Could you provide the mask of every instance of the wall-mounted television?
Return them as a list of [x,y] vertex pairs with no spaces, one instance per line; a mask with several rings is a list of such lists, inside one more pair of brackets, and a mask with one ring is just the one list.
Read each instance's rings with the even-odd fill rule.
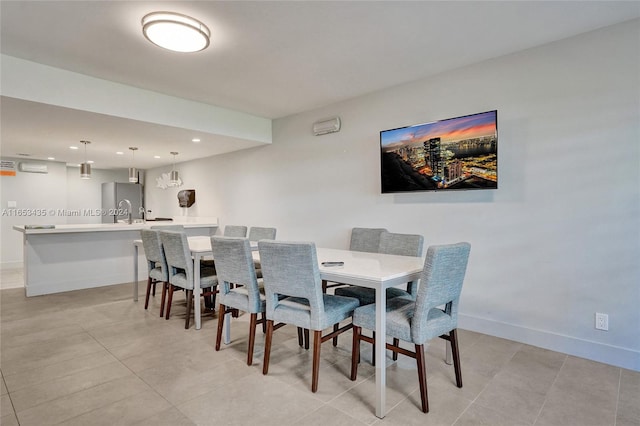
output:
[[482,189],[498,189],[497,162],[497,110],[388,130],[380,131],[381,165],[381,185],[382,193],[391,193],[421,191],[440,191]]

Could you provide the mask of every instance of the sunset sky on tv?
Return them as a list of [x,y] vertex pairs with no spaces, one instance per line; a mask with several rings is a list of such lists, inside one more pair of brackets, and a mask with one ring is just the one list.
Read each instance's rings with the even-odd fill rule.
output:
[[496,111],[489,111],[487,112],[412,126],[393,130],[389,130],[381,132],[381,148],[390,148],[396,145],[407,145],[415,143],[419,143],[432,138],[440,137],[443,142],[448,142],[486,136],[495,135],[497,122],[496,117]]

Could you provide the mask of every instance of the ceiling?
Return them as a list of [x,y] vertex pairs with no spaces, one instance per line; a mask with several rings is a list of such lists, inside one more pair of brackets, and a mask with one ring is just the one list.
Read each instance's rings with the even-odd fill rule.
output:
[[[291,115],[571,36],[640,17],[640,1],[508,1],[412,1],[340,1],[330,2],[256,1],[0,1],[0,47],[3,54],[139,88],[272,119]],[[206,134],[201,143],[192,143],[194,131],[2,97],[2,156],[15,156],[22,152],[40,160],[53,155],[57,161],[79,163],[84,157],[67,148],[82,139],[97,141],[88,148],[97,168],[129,167],[129,163],[114,154],[131,146],[145,147],[136,154],[136,166],[142,168],[171,164],[170,151],[179,151],[178,162],[253,146],[246,141]],[[148,12],[166,9],[192,16],[206,23],[212,32],[212,42],[207,50],[191,54],[176,54],[151,45],[141,34],[140,19]]]

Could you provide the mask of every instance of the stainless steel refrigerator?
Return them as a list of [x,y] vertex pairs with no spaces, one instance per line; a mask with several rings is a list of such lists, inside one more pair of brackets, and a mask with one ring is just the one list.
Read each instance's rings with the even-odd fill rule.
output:
[[142,189],[142,185],[133,183],[127,183],[109,182],[102,184],[102,206],[103,212],[102,219],[102,223],[116,223],[119,221],[126,221],[128,218],[128,214],[116,215],[120,209],[127,209],[128,207],[126,203],[119,204],[121,200],[126,199],[131,203],[132,220],[143,218]]

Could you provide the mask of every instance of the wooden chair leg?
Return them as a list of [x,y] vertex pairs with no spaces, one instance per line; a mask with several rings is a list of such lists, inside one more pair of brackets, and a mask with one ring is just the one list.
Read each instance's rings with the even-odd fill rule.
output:
[[262,330],[263,334],[266,333],[266,314],[264,311],[261,315]]
[[[247,365],[250,366],[252,365],[254,346],[255,340],[255,336],[257,321],[257,313],[251,313],[250,322],[249,338],[247,358]],[[220,311],[222,312],[222,308]]]
[[268,373],[270,354],[272,340],[273,330],[273,320],[267,320],[267,329],[265,341],[264,355],[263,366],[263,375],[266,375]]
[[298,343],[300,347],[303,347],[304,343],[303,330],[301,327],[298,327],[297,330],[298,339]]
[[[392,358],[395,362],[398,358],[398,352],[393,351],[392,354]],[[398,338],[394,338],[393,341],[393,346],[399,347],[399,340]]]
[[[203,296],[205,310],[211,310],[211,297],[210,295],[207,295]],[[203,288],[201,294],[203,294],[207,293],[211,291],[211,288]]]
[[321,347],[322,330],[314,330],[313,358],[312,381],[312,392],[314,393],[317,391],[318,385],[319,368]]
[[152,294],[155,298],[156,289],[156,285],[157,281],[154,281],[153,284],[152,290]]
[[374,330],[372,336],[373,336],[372,351],[372,365],[375,366],[376,364],[376,359],[375,342],[376,334]]
[[326,280],[322,280],[322,292],[326,294],[327,290],[327,282]]
[[421,399],[422,409],[423,413],[428,413],[429,409],[428,404],[427,385],[426,372],[426,365],[424,351],[424,346],[416,344],[415,346],[416,354],[416,359],[417,365]]
[[168,283],[164,282],[163,281],[162,292],[161,300],[160,313],[160,317],[163,317],[167,290],[168,286]]
[[310,349],[309,348],[310,340],[309,333],[309,329],[304,329],[304,335],[305,343],[304,341],[305,349],[306,350]]
[[147,281],[146,293],[145,298],[145,304],[144,309],[146,310],[148,307],[149,302],[150,294],[152,283],[152,279],[150,276]]
[[458,388],[462,388],[463,384],[462,385],[461,368],[460,363],[458,343],[457,334],[457,329],[455,329],[450,332],[450,340],[455,373],[456,379],[456,384]]
[[174,290],[174,286],[170,283],[168,286],[168,294],[167,307],[165,319],[167,320],[169,319],[172,302]]
[[[337,336],[332,339],[334,348],[335,347],[337,347],[338,343],[338,336]],[[339,324],[334,324],[333,329],[334,332],[338,330],[339,328]]]
[[191,313],[193,306],[193,290],[186,290],[187,305],[186,310],[185,329],[188,329],[190,321]]
[[360,341],[359,336],[360,338],[361,327],[354,326],[353,329],[352,352],[352,356],[351,373],[350,379],[354,382],[357,378],[357,373],[358,363],[360,360]]
[[218,321],[215,348],[216,351],[219,351],[220,349],[224,323],[226,308],[224,305],[220,304]]

